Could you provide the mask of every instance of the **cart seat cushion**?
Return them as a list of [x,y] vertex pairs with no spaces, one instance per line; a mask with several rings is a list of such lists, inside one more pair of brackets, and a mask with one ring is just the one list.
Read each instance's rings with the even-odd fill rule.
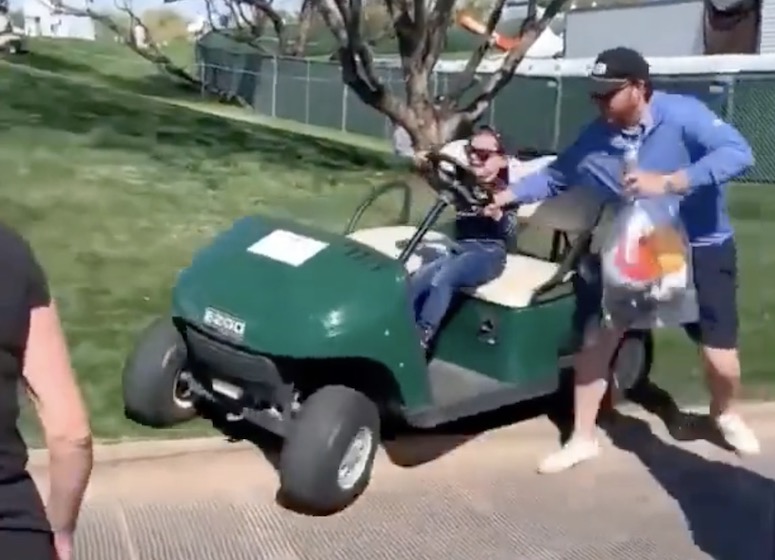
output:
[[[472,291],[472,295],[484,301],[510,308],[520,308],[528,306],[536,290],[551,279],[559,268],[558,264],[523,255],[508,255],[504,272],[497,278]],[[394,226],[360,230],[350,234],[349,238],[368,246],[392,258],[397,258],[405,244],[415,232],[415,228],[411,226]],[[430,231],[406,264],[406,268],[409,273],[415,272],[419,267],[444,254],[452,242],[447,236],[439,232]]]

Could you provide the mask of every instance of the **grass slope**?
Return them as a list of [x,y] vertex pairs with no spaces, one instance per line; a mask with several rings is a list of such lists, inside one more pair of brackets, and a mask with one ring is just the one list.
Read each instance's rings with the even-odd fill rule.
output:
[[[176,272],[188,263],[193,252],[234,219],[251,212],[262,211],[292,217],[333,230],[340,229],[366,190],[394,175],[384,154],[351,146],[361,140],[350,136],[350,145],[255,124],[249,118],[229,119],[156,101],[116,89],[122,82],[98,78],[109,70],[92,67],[102,59],[93,45],[77,44],[79,52],[64,42],[57,57],[50,53],[50,60],[73,58],[70,68],[50,67],[72,77],[72,65],[79,64],[78,81],[0,65],[0,124],[6,132],[0,138],[0,219],[19,228],[33,243],[49,274],[54,293],[59,300],[75,364],[91,410],[95,432],[102,439],[151,434],[123,419],[120,395],[120,368],[138,330],[166,307]],[[775,236],[775,191],[769,188],[740,187],[730,189],[731,208],[740,241],[742,346],[748,396],[765,397],[774,395],[770,347],[775,334],[775,292],[770,279],[775,277],[775,255],[768,244]],[[656,378],[664,385],[693,401],[701,392],[695,351],[678,333],[659,334]],[[397,213],[398,201],[396,197],[386,200],[366,216],[367,223],[378,223]],[[121,78],[127,81],[151,79],[154,69],[137,70]],[[112,70],[135,63],[121,60],[136,55],[114,51]],[[187,434],[204,429],[195,423],[175,433]]]

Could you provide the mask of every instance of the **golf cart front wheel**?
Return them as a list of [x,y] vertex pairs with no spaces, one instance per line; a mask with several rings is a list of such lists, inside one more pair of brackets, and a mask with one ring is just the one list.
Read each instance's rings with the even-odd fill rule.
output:
[[380,438],[380,419],[378,409],[374,402],[360,392],[345,386],[328,386],[317,391],[305,400],[284,444],[280,459],[280,493],[285,504],[299,511],[314,514],[328,514],[336,512],[351,504],[367,488]]
[[186,374],[187,352],[185,342],[169,317],[163,317],[155,321],[144,330],[133,352],[127,361],[124,369],[122,382],[123,396],[126,417],[142,425],[157,428],[168,427],[191,419],[196,416],[193,395],[188,388]]

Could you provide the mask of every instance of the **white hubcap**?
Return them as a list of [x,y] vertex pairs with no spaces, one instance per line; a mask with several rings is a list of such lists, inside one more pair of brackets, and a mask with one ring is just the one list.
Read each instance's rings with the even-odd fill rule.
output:
[[173,387],[173,401],[177,407],[183,410],[188,410],[194,406],[191,390],[183,371],[179,371],[176,376]]
[[351,490],[364,475],[369,458],[371,456],[373,445],[373,435],[370,429],[362,426],[358,431],[348,447],[339,466],[337,482],[340,488],[345,491]]

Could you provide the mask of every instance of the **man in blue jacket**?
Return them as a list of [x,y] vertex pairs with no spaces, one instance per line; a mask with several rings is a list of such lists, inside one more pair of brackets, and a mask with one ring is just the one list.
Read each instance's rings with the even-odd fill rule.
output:
[[[616,200],[628,193],[644,196],[681,195],[681,216],[690,239],[699,308],[699,322],[686,327],[687,333],[699,346],[711,396],[710,413],[724,439],[741,454],[759,453],[759,441],[735,410],[735,399],[739,391],[741,372],[738,351],[738,318],[736,302],[737,270],[735,240],[726,207],[725,185],[753,165],[752,149],[737,130],[714,114],[704,103],[692,97],[652,91],[648,64],[638,52],[620,47],[600,53],[590,74],[591,97],[600,111],[600,117],[588,125],[573,144],[546,169],[523,178],[498,195],[493,205],[486,210],[495,213],[499,207],[515,202],[529,202],[546,199],[569,187],[591,189],[604,199]],[[560,472],[599,454],[595,420],[607,388],[609,363],[623,332],[601,327],[585,334],[585,342],[575,358],[575,435],[557,452],[546,458],[539,466],[539,473]],[[631,169],[624,165],[623,153],[636,147],[638,167]]]

